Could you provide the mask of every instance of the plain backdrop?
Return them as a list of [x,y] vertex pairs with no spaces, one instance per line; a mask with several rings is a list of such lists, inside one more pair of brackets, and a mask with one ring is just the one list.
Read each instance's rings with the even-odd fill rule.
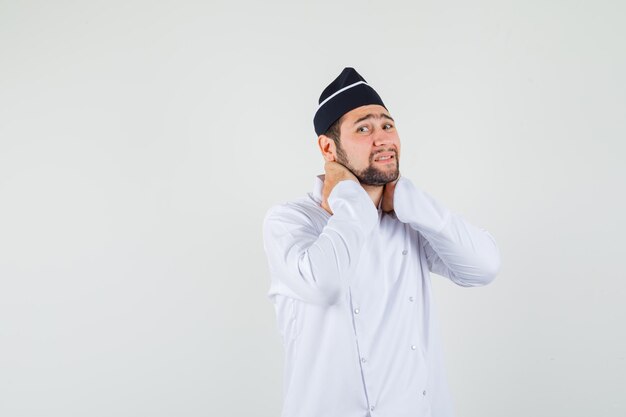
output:
[[355,67],[380,94],[396,120],[402,144],[401,173],[452,209],[493,234],[502,253],[502,270],[492,285],[465,289],[433,274],[449,380],[459,417],[626,416],[626,294],[625,251],[626,53],[625,4],[619,1],[280,1],[0,1],[0,415],[4,417],[275,416],[281,415],[283,354],[272,305],[266,297],[269,281],[260,226],[269,206],[305,195],[323,169],[312,121],[320,92],[347,66]]

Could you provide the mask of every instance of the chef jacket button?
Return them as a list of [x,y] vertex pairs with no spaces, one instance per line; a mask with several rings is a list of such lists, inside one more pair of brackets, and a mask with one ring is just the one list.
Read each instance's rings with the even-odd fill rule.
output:
[[426,390],[425,390],[422,392],[423,396],[427,395],[426,394]]
[[406,249],[402,251],[402,255],[407,255],[408,251]]
[[412,350],[416,350],[417,346],[416,348],[416,345],[412,345],[411,348]]
[[366,363],[366,361],[367,361],[365,357],[361,357],[361,361],[362,363]]
[[354,311],[355,314],[359,314],[360,311],[359,308],[355,308]]
[[374,411],[375,410],[375,406],[373,405],[370,406],[370,411]]
[[414,297],[412,296],[410,296],[409,299],[410,302],[413,302],[414,301]]

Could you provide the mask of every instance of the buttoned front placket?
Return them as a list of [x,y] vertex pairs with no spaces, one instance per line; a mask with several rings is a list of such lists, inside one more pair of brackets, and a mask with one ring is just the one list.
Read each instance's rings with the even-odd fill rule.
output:
[[[376,284],[392,285],[396,280],[395,272],[403,268],[412,259],[408,256],[413,245],[410,240],[411,232],[406,226],[402,232],[405,238],[401,244],[393,248],[385,245],[384,232],[381,228],[388,227],[389,223],[384,224],[380,223],[368,239],[369,246],[366,258],[361,261],[366,265],[374,257],[379,256],[385,260],[384,265],[379,271],[372,274],[367,274],[373,271],[366,267],[355,271],[354,287],[350,286],[349,291],[350,309],[359,364],[368,416],[375,417],[378,412],[379,385],[376,374],[380,372],[380,364],[375,363],[376,359],[370,357],[372,343],[380,342],[368,339],[376,336],[371,333],[372,317],[372,308],[381,309],[380,305],[375,307],[370,304],[374,301],[372,295]],[[402,293],[397,294],[395,299],[386,301],[397,305],[401,303],[408,303],[403,307],[399,307],[399,311],[404,311],[403,315],[394,318],[407,323],[403,327],[407,333],[407,344],[396,347],[396,354],[408,359],[414,354],[415,363],[423,363],[425,357],[421,345],[420,326],[417,322],[419,306],[417,302],[417,289],[414,283],[407,281],[402,284]],[[426,394],[425,386],[420,384],[417,388],[415,394],[423,398]],[[415,372],[423,372],[424,369],[420,366]],[[392,253],[385,253],[386,249],[393,249]],[[393,264],[397,268],[389,268]],[[375,319],[381,320],[382,316]]]
[[[365,297],[359,297],[359,292],[356,288],[354,292],[352,288],[349,289],[350,305],[356,347],[358,355],[364,393],[366,401],[367,415],[371,417],[375,417],[376,405],[372,400],[377,397],[376,393],[371,392],[372,387],[369,383],[371,376],[372,365],[369,361],[369,353],[366,349],[370,348],[371,341],[363,339],[364,330],[363,326],[368,326],[363,321],[361,310],[370,306],[361,304],[361,300],[365,300]],[[378,210],[378,215],[379,221],[375,229],[369,239],[378,239],[379,235],[379,229],[381,225],[382,211],[379,205]],[[367,280],[367,275],[363,274],[360,279],[365,288],[359,288],[363,291],[369,291],[371,282]],[[367,253],[368,259],[373,254]],[[373,244],[373,248],[377,247],[376,243]]]
[[367,359],[361,349],[362,349],[359,343],[359,335],[357,321],[358,323],[358,316],[360,312],[360,308],[355,305],[352,294],[352,290],[350,287],[349,289],[350,307],[352,311],[352,319],[353,327],[355,334],[355,340],[357,352],[359,359],[362,380],[366,402],[370,412],[376,408],[370,404],[366,380],[365,375],[364,365],[367,363]]
[[[360,343],[360,334],[359,330],[362,325],[360,317],[362,307],[358,298],[353,296],[352,287],[349,290],[350,301],[350,305],[352,316],[352,320],[355,337],[355,341],[358,354],[361,374],[365,398],[366,400],[368,416],[373,417],[375,416],[376,404],[371,403],[373,396],[370,395],[370,391],[368,387],[368,374],[371,367],[368,361],[368,353],[365,351],[366,347],[366,343]],[[379,220],[376,229],[380,228],[380,222],[383,215],[380,203],[378,209],[378,218]],[[374,231],[372,236],[377,236],[378,230]]]

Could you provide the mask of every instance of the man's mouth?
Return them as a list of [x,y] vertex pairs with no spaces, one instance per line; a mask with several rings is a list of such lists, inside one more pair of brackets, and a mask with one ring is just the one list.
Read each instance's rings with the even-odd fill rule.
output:
[[395,159],[395,153],[391,152],[382,152],[384,153],[380,153],[374,158],[374,162],[381,162],[383,163],[391,161]]

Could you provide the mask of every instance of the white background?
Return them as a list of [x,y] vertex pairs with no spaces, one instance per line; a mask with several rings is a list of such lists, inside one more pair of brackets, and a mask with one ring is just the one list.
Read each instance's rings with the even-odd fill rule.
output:
[[494,234],[502,254],[502,272],[490,286],[467,289],[433,274],[450,383],[459,417],[626,416],[626,322],[625,223],[626,55],[623,1],[594,1],[304,2],[131,1],[0,1],[0,416],[17,416],[278,416],[281,410],[283,353],[267,293],[269,278],[261,238],[261,219],[271,205],[305,195],[323,166],[312,124],[319,94],[346,66],[353,66],[379,92],[397,122],[403,148],[400,172],[453,210]]

